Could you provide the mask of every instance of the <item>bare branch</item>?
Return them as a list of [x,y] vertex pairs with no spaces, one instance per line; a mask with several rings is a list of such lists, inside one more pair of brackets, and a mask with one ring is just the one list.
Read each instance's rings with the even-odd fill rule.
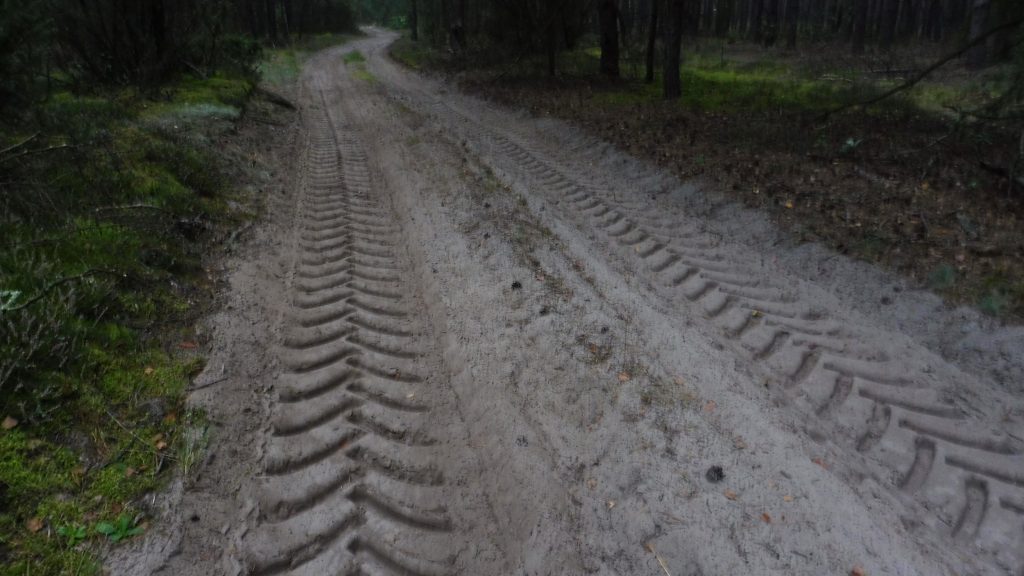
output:
[[61,278],[50,283],[41,291],[36,295],[20,305],[2,310],[1,312],[16,312],[27,308],[46,297],[51,292],[55,289],[67,283],[76,282],[88,277],[100,274],[110,275],[120,278],[126,277],[124,274],[109,270],[103,269],[90,269],[80,274]]
[[997,26],[943,57],[907,81],[879,95],[863,101],[846,104],[824,113],[815,120],[822,121],[834,114],[855,108],[867,106],[879,102],[914,86],[936,70],[951,61],[960,57],[973,48],[983,43],[994,34],[1020,26],[1024,19],[1019,19]]

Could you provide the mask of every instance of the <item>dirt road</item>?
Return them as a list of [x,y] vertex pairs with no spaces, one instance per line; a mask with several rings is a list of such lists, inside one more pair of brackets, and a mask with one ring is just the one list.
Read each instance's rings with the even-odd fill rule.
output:
[[[374,31],[368,38],[315,56],[304,73],[298,98],[303,118],[293,187],[274,201],[249,250],[227,265],[231,287],[225,310],[212,321],[215,346],[206,378],[227,380],[196,393],[217,429],[197,482],[170,499],[178,518],[114,564],[116,572],[174,574],[823,574],[1024,574],[1024,337],[1019,329],[999,327],[967,310],[953,310],[872,268],[817,248],[790,245],[763,220],[692,184],[680,183],[559,123],[499,109],[397,66],[387,55],[390,34]],[[343,63],[352,49],[366,55],[367,63]]]

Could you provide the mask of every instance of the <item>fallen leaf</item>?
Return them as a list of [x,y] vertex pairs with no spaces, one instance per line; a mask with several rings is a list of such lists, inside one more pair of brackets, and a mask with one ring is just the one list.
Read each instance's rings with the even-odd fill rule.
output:
[[747,448],[747,444],[742,437],[738,436],[734,438],[734,447],[741,450]]
[[791,209],[795,206],[794,205],[792,201],[788,201],[784,204],[787,209]]
[[850,571],[850,576],[867,576],[867,574],[863,567],[857,565]]
[[631,375],[627,372],[623,371],[618,374],[618,380],[621,382],[626,382],[630,380],[631,379]]
[[43,527],[43,520],[38,517],[34,517],[29,519],[26,523],[26,527],[30,532],[35,533],[39,532]]
[[144,369],[144,373],[147,377],[148,376],[152,375],[155,371],[156,370],[152,367],[147,367]]
[[646,551],[650,553],[654,553],[654,549],[652,544],[646,542],[643,546]]
[[703,407],[703,412],[710,413],[714,412],[717,407],[717,403],[712,400],[708,400]]
[[136,469],[131,467],[127,467],[125,470],[125,476],[126,478],[130,478],[136,475],[137,474],[137,470]]
[[770,515],[767,513],[762,513],[761,517],[764,522],[768,524],[772,524],[772,519]]
[[12,429],[17,426],[19,422],[14,418],[10,416],[6,416],[0,425],[4,430],[8,430]]
[[616,502],[613,500],[608,500],[607,502],[607,506],[609,510],[615,507],[616,506]]
[[738,494],[732,490],[728,489],[726,489],[723,494],[727,499],[732,500],[734,501],[738,499]]
[[195,343],[196,342],[187,341],[179,343],[179,348],[184,349],[195,349],[199,346]]
[[784,497],[783,495],[783,500],[788,503],[788,502],[792,502],[794,501],[794,497],[790,495],[785,495]]
[[155,446],[158,451],[161,451],[167,448],[168,446],[167,442],[161,440],[157,442]]
[[590,478],[592,479],[587,480],[587,484],[588,488],[592,490],[596,488],[597,484],[598,483],[596,479]]
[[825,461],[821,458],[813,458],[812,461],[814,463],[826,470],[828,469],[828,467]]

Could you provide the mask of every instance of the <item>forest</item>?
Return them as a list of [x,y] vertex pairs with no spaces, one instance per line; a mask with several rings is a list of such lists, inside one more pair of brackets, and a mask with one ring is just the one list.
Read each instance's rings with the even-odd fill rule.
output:
[[[699,538],[760,538],[756,531],[830,522],[841,558],[793,553],[807,573],[881,574],[901,560],[906,532],[926,543],[905,561],[952,569],[964,557],[1004,568],[1023,558],[999,538],[1021,513],[1019,385],[1024,367],[1024,3],[1017,0],[0,0],[0,575],[122,573],[205,574],[229,564],[244,574],[314,573],[329,554],[354,573],[514,573],[526,571],[514,547],[536,536],[575,550],[565,535],[595,531],[578,569],[673,574]],[[837,534],[887,524],[874,505],[860,507],[847,527],[793,483],[828,487],[817,495],[861,502],[847,478],[862,474],[897,495],[904,526],[875,558]],[[771,541],[752,546],[758,572],[741,545],[722,570],[791,574]],[[739,474],[686,441],[696,430],[758,481],[734,486]],[[430,535],[411,538],[401,555],[366,528],[391,523]],[[636,511],[666,500],[711,528],[705,536],[665,509],[649,527]],[[378,440],[413,449],[456,450],[402,462],[374,452]],[[475,552],[430,560],[434,540],[453,533]],[[522,521],[473,533],[454,511],[465,505],[480,526],[506,516]],[[643,481],[616,467],[647,449]],[[757,476],[794,452],[793,475]],[[149,539],[165,535],[163,565],[150,565]],[[643,532],[647,539],[621,553],[619,536]],[[407,504],[432,491],[443,492],[443,503]],[[656,539],[689,534],[669,552]],[[755,508],[771,498],[793,508]],[[426,385],[444,389],[432,405]]]

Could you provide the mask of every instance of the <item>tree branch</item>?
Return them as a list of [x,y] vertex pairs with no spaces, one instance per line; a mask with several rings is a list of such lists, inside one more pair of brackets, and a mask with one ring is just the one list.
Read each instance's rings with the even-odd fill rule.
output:
[[879,102],[914,86],[936,70],[951,61],[960,57],[973,48],[981,44],[994,34],[1019,26],[1024,19],[1017,19],[1010,22],[997,26],[943,57],[907,81],[879,95],[863,101],[845,104],[822,114],[815,120],[819,122],[834,114],[854,108],[867,106]]
[[16,312],[27,308],[46,297],[52,291],[58,287],[71,282],[75,282],[94,275],[103,274],[114,276],[121,278],[126,275],[114,271],[103,269],[90,269],[80,274],[61,278],[50,283],[41,291],[33,297],[20,305],[2,310],[0,312]]
[[40,135],[40,133],[36,132],[27,138],[23,140],[0,151],[0,156],[7,154],[25,145]]

